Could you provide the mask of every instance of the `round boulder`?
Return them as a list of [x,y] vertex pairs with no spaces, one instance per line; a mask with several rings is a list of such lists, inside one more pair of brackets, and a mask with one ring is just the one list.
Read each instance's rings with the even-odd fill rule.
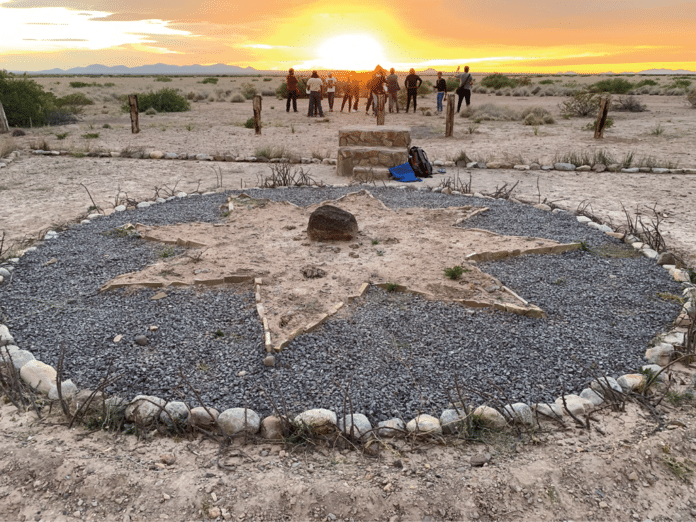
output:
[[308,237],[313,240],[349,241],[355,239],[358,233],[358,225],[355,216],[351,213],[331,205],[323,205],[316,209],[310,216],[308,226]]

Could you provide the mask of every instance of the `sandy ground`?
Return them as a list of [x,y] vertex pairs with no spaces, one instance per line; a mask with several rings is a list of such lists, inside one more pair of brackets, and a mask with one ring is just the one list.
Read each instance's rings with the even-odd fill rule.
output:
[[[184,441],[156,436],[148,439],[66,428],[62,419],[54,416],[41,422],[7,404],[0,407],[0,520],[195,520],[222,515],[239,520],[447,520],[614,520],[619,519],[688,520],[696,516],[694,477],[696,454],[695,403],[678,408],[664,401],[665,430],[644,410],[630,405],[626,414],[597,414],[599,430],[564,429],[537,433],[536,442],[497,436],[481,442],[384,447],[378,458],[326,446],[310,452],[301,447],[235,442],[227,453],[208,440]],[[373,122],[365,113],[328,115],[328,123],[306,118],[306,101],[300,102],[300,113],[287,115],[281,100],[263,100],[267,123],[260,138],[238,124],[251,116],[251,103],[198,102],[189,113],[143,116],[141,133],[133,137],[127,117],[120,114],[112,94],[177,84],[116,78],[114,88],[95,88],[87,95],[101,94],[100,105],[90,107],[79,124],[58,129],[35,129],[13,143],[22,148],[44,138],[53,149],[117,150],[128,147],[177,152],[256,154],[257,147],[282,147],[299,156],[335,157],[339,127]],[[74,220],[92,204],[82,184],[86,185],[99,206],[111,209],[118,193],[137,200],[152,200],[156,190],[204,191],[254,186],[270,172],[267,164],[23,156],[0,172],[0,228],[12,239],[36,235],[54,224]],[[411,126],[413,143],[424,147],[432,159],[448,159],[463,150],[473,159],[551,160],[558,154],[603,148],[621,159],[627,154],[696,167],[694,140],[696,113],[679,97],[640,96],[649,112],[614,114],[616,124],[599,145],[583,127],[588,120],[558,118],[558,98],[509,98],[474,94],[473,104],[488,102],[518,108],[542,104],[553,112],[558,123],[540,128],[537,134],[519,122],[483,122],[469,135],[468,120],[457,119],[454,139],[443,138],[444,118],[414,114],[387,115],[387,123]],[[472,191],[483,192],[520,181],[513,195],[535,203],[547,199],[570,211],[587,201],[596,215],[617,225],[623,221],[622,204],[631,211],[655,205],[665,217],[662,225],[668,246],[683,254],[690,266],[696,266],[696,175],[487,171],[473,170]],[[310,165],[311,176],[328,184],[348,182],[335,174],[335,166]],[[468,458],[483,451],[492,454],[491,465],[472,469]],[[201,79],[183,79],[182,88],[212,91],[216,86],[194,84]],[[425,183],[434,186],[458,172],[451,168]],[[176,455],[175,465],[158,465],[162,454]],[[39,79],[40,83],[61,81],[59,94],[70,92],[64,79]],[[666,131],[658,136],[650,133],[659,123]],[[435,106],[434,95],[418,104]],[[83,134],[99,132],[98,139],[81,138]],[[59,141],[54,134],[66,132],[69,136]]]

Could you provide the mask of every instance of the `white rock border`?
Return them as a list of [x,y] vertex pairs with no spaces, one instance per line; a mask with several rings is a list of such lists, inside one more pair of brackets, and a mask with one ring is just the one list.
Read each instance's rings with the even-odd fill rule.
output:
[[[310,409],[297,415],[293,422],[308,426],[307,419],[322,419],[319,424],[335,426],[349,436],[364,437],[365,433],[393,436],[405,436],[410,433],[416,436],[439,435],[443,433],[455,433],[464,418],[459,410],[447,407],[438,418],[422,414],[406,423],[400,418],[394,418],[380,423],[375,431],[362,414],[356,413],[338,420],[336,413],[325,409]],[[502,412],[483,404],[470,410],[485,423],[497,429],[516,423],[529,424],[532,412],[550,417],[561,418],[567,414],[580,415],[588,414],[604,402],[599,384],[595,380],[578,395],[559,397],[554,404],[540,403],[529,405],[522,403],[506,405]],[[46,395],[56,396],[55,369],[35,359],[31,353],[16,346],[8,328],[0,323],[0,359],[12,362],[23,380]],[[278,419],[273,414],[262,420],[252,409],[231,408],[221,412],[218,418],[244,419],[239,427],[234,428],[253,435],[259,433],[270,440],[278,440],[277,433],[268,433],[261,428],[268,419]],[[650,346],[645,355],[649,365],[644,367],[658,372],[665,366],[655,364],[656,360],[666,364],[665,357],[674,351],[674,345],[683,342],[684,332],[674,329],[657,336],[654,341],[660,349]],[[673,278],[684,285],[683,295],[686,300],[675,323],[679,325],[687,321],[689,312],[696,312],[696,285],[691,284],[688,273],[671,265],[663,265]],[[139,395],[129,401],[114,397],[110,401],[124,408],[130,421],[143,418],[138,412],[145,396],[150,406],[158,403],[157,414],[167,410],[167,406],[180,406],[180,401],[167,402],[157,397]],[[657,253],[634,238],[616,232],[608,226],[596,223],[583,216],[578,216],[578,221],[624,241],[650,259],[657,259]],[[273,347],[261,297],[262,277],[254,280],[257,312],[264,327],[264,342],[267,355],[264,364],[272,366],[266,362],[285,346]],[[646,384],[646,374],[625,374],[615,379],[607,377],[606,384],[613,389],[620,387],[623,392],[639,390]],[[388,182],[387,187],[424,191],[433,190],[429,187],[416,187]],[[286,345],[299,334],[307,332],[313,323],[294,332],[284,341]],[[21,260],[14,258],[0,265],[5,270],[11,269]],[[349,301],[364,294],[369,285],[363,284],[356,296],[350,296]],[[216,418],[215,423],[222,433],[228,433],[232,428],[223,427]],[[49,240],[58,236],[56,231],[48,231],[43,239]],[[325,314],[312,329],[318,327],[330,314]],[[179,193],[176,197],[190,197],[198,194]],[[37,248],[31,247],[19,253],[19,257]],[[333,314],[344,305],[340,302],[333,309]],[[477,194],[466,194],[467,196],[491,199]],[[251,187],[244,190],[262,190],[262,187]],[[97,219],[101,214],[92,214],[89,219]],[[342,183],[331,187],[347,187]],[[79,392],[70,388],[72,396]],[[565,212],[555,208],[554,213]],[[64,385],[72,382],[65,378]],[[87,219],[80,224],[90,223]],[[452,195],[460,194],[453,190]]]

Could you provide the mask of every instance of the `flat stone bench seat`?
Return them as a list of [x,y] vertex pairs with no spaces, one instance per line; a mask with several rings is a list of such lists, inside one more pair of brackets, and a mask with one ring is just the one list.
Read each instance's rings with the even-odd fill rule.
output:
[[376,168],[390,168],[407,162],[408,158],[407,148],[371,147],[344,146],[338,148],[337,171],[338,175],[349,177],[353,177],[355,167]]
[[354,126],[344,128],[339,130],[339,147],[385,147],[408,148],[411,142],[409,127],[385,126]]

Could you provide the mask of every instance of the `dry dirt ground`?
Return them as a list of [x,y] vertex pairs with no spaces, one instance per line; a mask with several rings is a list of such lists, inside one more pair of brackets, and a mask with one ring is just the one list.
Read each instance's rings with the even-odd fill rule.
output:
[[[54,415],[43,421],[6,403],[0,407],[0,520],[193,520],[224,516],[238,520],[570,520],[689,520],[696,517],[694,400],[677,407],[665,401],[663,429],[646,410],[630,404],[626,413],[600,413],[590,430],[571,427],[537,433],[534,439],[489,434],[483,442],[403,443],[383,448],[378,457],[323,445],[313,450],[298,446],[236,441],[224,453],[211,439],[181,440],[155,436],[149,439],[66,427],[64,419]],[[118,151],[125,147],[178,152],[255,154],[259,147],[281,147],[298,156],[336,156],[338,129],[346,125],[373,123],[361,110],[355,115],[328,113],[328,123],[306,118],[304,100],[297,115],[284,113],[284,101],[263,99],[267,124],[260,138],[238,124],[251,115],[251,103],[198,102],[189,113],[143,116],[141,134],[132,136],[127,116],[121,115],[109,89],[117,94],[174,85],[145,79],[114,79],[115,88],[96,88],[87,95],[101,97],[78,124],[58,129],[35,129],[13,143],[23,149],[42,139],[55,149]],[[622,159],[625,153],[696,168],[696,111],[688,108],[682,97],[639,96],[649,112],[615,114],[615,125],[599,145],[582,129],[588,119],[561,120],[556,107],[561,98],[509,98],[474,94],[473,103],[493,103],[519,109],[529,105],[543,105],[553,112],[558,123],[534,131],[518,122],[483,122],[469,135],[469,120],[456,119],[455,139],[443,138],[444,120],[438,116],[387,115],[388,124],[412,126],[413,143],[424,147],[432,159],[449,159],[463,150],[474,159],[508,158],[547,162],[565,152],[604,149]],[[119,190],[138,200],[152,200],[157,186],[189,192],[254,186],[270,172],[267,164],[23,156],[0,171],[0,227],[12,240],[31,235],[84,214],[91,202],[81,183],[88,187],[97,204],[109,210]],[[574,211],[582,201],[589,201],[595,214],[618,225],[623,219],[621,204],[631,211],[655,205],[665,217],[662,225],[668,246],[683,254],[689,266],[696,266],[696,175],[487,171],[473,170],[472,190],[483,193],[520,180],[514,195],[526,201],[555,200],[563,208]],[[311,176],[328,184],[346,183],[331,166],[309,165]],[[471,468],[470,456],[487,452],[493,456],[489,466]],[[194,84],[201,79],[175,79],[187,88],[212,91],[215,86]],[[68,79],[39,79],[66,94]],[[426,183],[434,186],[458,172],[450,168]],[[161,464],[161,455],[175,455],[175,464]],[[651,132],[659,123],[666,131],[658,136]],[[96,140],[81,136],[98,131]],[[423,104],[435,105],[433,95]],[[69,133],[60,141],[55,133]],[[279,80],[265,83],[274,88]]]

